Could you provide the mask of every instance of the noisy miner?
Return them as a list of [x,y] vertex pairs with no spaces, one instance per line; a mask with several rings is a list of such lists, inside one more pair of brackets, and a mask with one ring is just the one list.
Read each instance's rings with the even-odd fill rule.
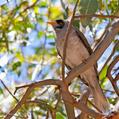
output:
[[[82,32],[77,29],[72,25],[70,31],[67,42],[66,53],[65,64],[68,68],[72,69],[77,66],[81,64],[83,62],[91,55],[92,51],[92,50],[85,37]],[[102,111],[104,112],[107,111],[108,107],[108,103],[103,93],[101,88],[100,87],[98,80],[98,76],[97,71],[95,67],[96,66],[92,66],[89,68],[84,72],[80,74],[81,79],[83,79],[88,85],[90,89],[93,96],[95,105]],[[56,20],[54,21],[49,21],[48,24],[51,24],[53,27],[56,34],[56,46],[58,53],[62,59],[63,55],[64,41],[64,38],[68,27],[69,21],[60,20]]]

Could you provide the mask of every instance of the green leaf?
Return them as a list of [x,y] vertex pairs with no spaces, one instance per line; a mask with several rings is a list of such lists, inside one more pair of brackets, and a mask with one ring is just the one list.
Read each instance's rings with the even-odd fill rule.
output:
[[20,62],[24,62],[24,58],[22,54],[19,52],[16,53],[16,57]]
[[43,31],[39,31],[38,34],[38,38],[41,38],[44,34],[44,32]]
[[102,71],[99,77],[101,78],[99,79],[104,79],[106,77],[108,66],[105,66]]
[[21,62],[17,61],[19,62],[14,63],[12,67],[13,69],[14,70],[15,70],[19,67],[21,66]]
[[39,7],[47,7],[47,2],[45,1],[41,1]]
[[74,20],[73,22],[73,26],[79,29],[79,20]]
[[65,117],[59,112],[57,112],[56,115],[56,119],[65,119]]
[[3,94],[3,90],[0,86],[0,94]]
[[[84,15],[87,14],[94,14],[98,9],[98,1],[96,0],[80,0],[80,10],[79,8],[80,13]],[[90,24],[91,20],[91,18],[81,18],[81,22],[84,27],[85,27]]]
[[106,76],[107,72],[108,66],[105,66],[99,76],[99,77],[101,81],[101,87],[104,87],[105,85],[105,83],[107,80]]
[[39,12],[39,7],[37,6],[34,7],[34,11],[37,15]]
[[51,19],[61,18],[62,16],[62,12],[60,7],[53,6],[55,7],[50,7],[49,10],[49,14],[50,12],[49,17]]
[[54,39],[55,35],[53,34],[47,34],[47,38],[50,39]]

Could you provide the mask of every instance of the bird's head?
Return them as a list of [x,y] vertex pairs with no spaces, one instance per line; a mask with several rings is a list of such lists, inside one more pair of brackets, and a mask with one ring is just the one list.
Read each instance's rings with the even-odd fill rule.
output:
[[60,20],[56,20],[47,22],[48,24],[52,25],[54,29],[56,32],[61,30],[65,27],[66,23],[66,21],[59,19]]

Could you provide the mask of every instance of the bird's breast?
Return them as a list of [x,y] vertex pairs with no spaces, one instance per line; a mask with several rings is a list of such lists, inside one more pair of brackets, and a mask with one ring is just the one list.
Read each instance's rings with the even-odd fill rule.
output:
[[[66,64],[72,68],[80,64],[80,62],[81,64],[83,60],[89,57],[89,53],[87,49],[81,41],[79,37],[77,36],[75,32],[74,32],[70,33],[70,34],[67,41],[66,56],[66,61],[65,59]],[[63,50],[64,44],[63,37],[61,38],[57,38],[56,42],[56,46],[58,51],[62,58],[63,56]]]

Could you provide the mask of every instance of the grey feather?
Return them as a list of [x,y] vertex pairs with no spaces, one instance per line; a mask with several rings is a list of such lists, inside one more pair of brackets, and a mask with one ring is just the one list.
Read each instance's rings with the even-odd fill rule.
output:
[[[91,49],[89,44],[88,44],[87,40],[83,34],[83,33],[79,31],[72,26],[68,37],[66,52],[66,58],[65,60],[66,66],[70,67],[70,69],[74,68],[74,67],[79,65],[80,64],[92,54],[92,49]],[[86,80],[85,81],[88,85],[94,98],[94,101],[97,107],[104,112],[107,111],[108,107],[108,104],[106,99],[99,84],[98,79],[97,71],[95,66],[93,66],[91,67],[80,75],[82,79]],[[65,22],[65,24],[63,28],[61,29],[55,29],[54,27],[56,34],[57,37],[56,42],[56,46],[57,50],[61,57],[61,58],[63,57],[63,53],[64,37],[67,30],[68,24],[68,22]]]

